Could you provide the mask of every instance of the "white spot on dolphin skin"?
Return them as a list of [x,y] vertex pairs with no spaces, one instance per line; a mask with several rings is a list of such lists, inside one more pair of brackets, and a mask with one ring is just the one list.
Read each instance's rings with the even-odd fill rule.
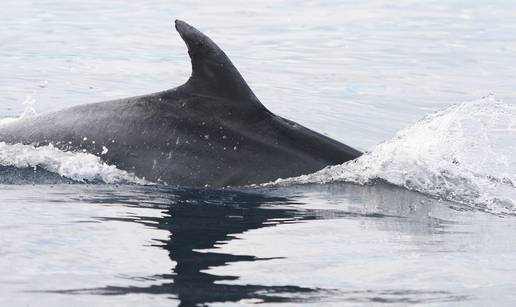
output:
[[87,141],[89,139],[87,137],[83,137],[83,141]]
[[180,141],[179,135],[176,140],[176,145],[179,145]]
[[204,136],[204,137],[207,141],[210,137],[210,135],[209,134],[205,135]]
[[103,155],[107,154],[109,150],[108,149],[107,147],[103,146],[102,145],[102,150],[101,155]]
[[237,150],[237,146],[234,146],[233,149],[235,152]]
[[70,145],[72,145],[72,142],[70,141],[67,143]]
[[82,152],[85,153],[86,153],[86,149],[82,149]]
[[226,147],[223,147],[223,150],[226,150]]
[[92,144],[95,144],[97,142],[93,141],[92,140]]
[[115,140],[114,139],[110,142],[115,143]]
[[227,139],[227,137],[228,136],[224,135],[223,134],[222,139]]

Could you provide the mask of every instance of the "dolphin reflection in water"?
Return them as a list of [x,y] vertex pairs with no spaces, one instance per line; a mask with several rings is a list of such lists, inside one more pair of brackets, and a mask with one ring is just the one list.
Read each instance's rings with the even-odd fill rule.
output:
[[[315,220],[346,219],[370,221],[376,224],[392,225],[408,219],[418,219],[415,231],[422,231],[420,226],[437,227],[447,221],[441,221],[430,216],[428,211],[434,201],[420,194],[386,185],[368,186],[342,185],[329,190],[323,186],[305,187],[304,191],[322,198],[356,203],[361,210],[334,207],[327,209],[307,209],[297,188],[283,188],[279,190],[255,189],[174,189],[154,187],[143,187],[135,193],[133,186],[126,194],[118,189],[112,192],[100,193],[96,190],[90,197],[82,195],[81,201],[106,204],[124,204],[129,207],[158,209],[163,213],[159,216],[111,217],[101,218],[102,222],[121,221],[140,224],[169,232],[168,238],[149,248],[161,248],[167,251],[171,261],[171,272],[153,276],[135,276],[135,279],[154,281],[150,286],[106,286],[101,288],[61,290],[48,292],[67,294],[115,295],[138,294],[169,295],[171,299],[180,301],[180,306],[196,306],[218,302],[238,302],[244,300],[273,303],[286,302],[296,303],[337,302],[350,302],[419,303],[463,301],[468,298],[446,291],[427,291],[411,289],[354,290],[298,286],[294,278],[291,284],[277,286],[254,284],[235,284],[240,276],[219,275],[208,272],[213,268],[222,267],[239,262],[269,261],[273,259],[285,259],[281,256],[272,258],[262,258],[251,255],[240,255],[211,251],[222,244],[228,244],[240,234],[265,227],[279,227],[286,224],[305,223]],[[416,210],[405,204],[418,203]]]

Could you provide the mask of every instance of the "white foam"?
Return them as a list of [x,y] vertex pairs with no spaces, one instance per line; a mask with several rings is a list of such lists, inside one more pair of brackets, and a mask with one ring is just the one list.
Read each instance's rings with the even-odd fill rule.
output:
[[452,106],[446,109],[427,116],[412,126],[400,131],[390,140],[378,145],[358,159],[336,166],[326,168],[316,173],[295,178],[277,180],[274,184],[284,185],[289,184],[346,182],[361,184],[370,184],[379,179],[393,184],[440,198],[471,205],[494,212],[516,212],[516,106],[503,103],[490,96],[485,98]]
[[40,167],[46,170],[60,175],[78,182],[88,182],[101,181],[107,183],[124,183],[147,184],[145,180],[139,178],[132,174],[105,163],[98,157],[89,153],[67,152],[58,149],[51,145],[36,147],[29,145],[16,144],[10,145],[0,141],[0,165],[7,166],[13,166],[19,168],[25,168],[29,167],[33,168]]

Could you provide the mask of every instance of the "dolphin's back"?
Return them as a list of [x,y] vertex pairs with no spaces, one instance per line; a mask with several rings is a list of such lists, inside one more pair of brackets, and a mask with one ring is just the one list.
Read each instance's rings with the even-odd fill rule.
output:
[[176,28],[187,45],[192,62],[192,76],[185,84],[177,88],[149,95],[79,106],[14,122],[0,127],[0,142],[32,144],[39,146],[51,143],[62,150],[86,151],[100,156],[107,162],[151,181],[184,186],[221,186],[254,184],[314,172],[328,165],[339,164],[358,157],[361,153],[354,149],[293,122],[273,114],[261,104],[238,71],[220,48],[205,35],[182,21],[176,21]]

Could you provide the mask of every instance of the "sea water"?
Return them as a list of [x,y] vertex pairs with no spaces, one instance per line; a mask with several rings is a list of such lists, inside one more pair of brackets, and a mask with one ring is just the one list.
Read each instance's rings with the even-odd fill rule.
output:
[[191,189],[160,186],[103,162],[100,158],[86,153],[62,152],[52,146],[38,147],[0,143],[0,305],[4,306],[125,306],[265,304],[354,305],[377,303],[455,305],[511,305],[516,299],[516,229],[514,216],[516,212],[516,93],[515,89],[516,5],[508,1],[246,1],[183,1],[22,1],[8,1],[0,13],[0,125],[13,120],[75,105],[149,93],[181,85],[189,76],[190,66],[186,48],[173,27],[174,18],[184,19],[210,36],[228,55],[269,110],[367,152],[360,159],[297,178],[285,178],[260,186],[219,189]]

